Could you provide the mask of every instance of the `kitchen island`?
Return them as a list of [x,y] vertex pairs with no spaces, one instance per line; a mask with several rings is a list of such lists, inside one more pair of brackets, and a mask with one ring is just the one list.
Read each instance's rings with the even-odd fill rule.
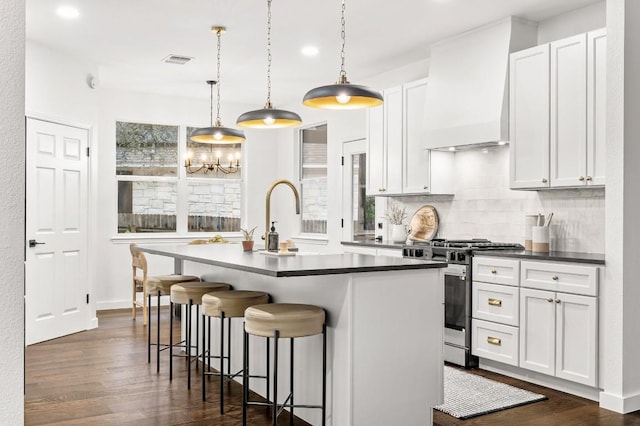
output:
[[[447,263],[379,256],[346,254],[275,256],[254,252],[244,252],[237,244],[210,244],[206,245],[154,245],[138,246],[139,250],[155,255],[168,256],[175,259],[175,272],[200,275],[204,280],[229,282],[235,289],[267,291],[275,302],[306,303],[322,306],[327,312],[328,337],[327,382],[327,424],[336,426],[349,425],[419,425],[432,424],[432,407],[443,402],[442,340],[443,320],[443,289],[441,283],[441,270]],[[315,404],[321,400],[321,340],[313,337],[296,340],[296,402],[306,404]],[[242,327],[236,322],[232,331],[232,372],[241,369]],[[266,348],[263,338],[252,343],[251,370],[257,374],[263,373]],[[295,414],[312,424],[320,424],[320,410],[297,409]],[[252,380],[251,389],[266,396],[264,380]],[[286,376],[280,378],[281,396],[288,393]],[[282,339],[283,353],[288,353],[288,339]],[[288,363],[287,357],[282,357],[282,372]]]

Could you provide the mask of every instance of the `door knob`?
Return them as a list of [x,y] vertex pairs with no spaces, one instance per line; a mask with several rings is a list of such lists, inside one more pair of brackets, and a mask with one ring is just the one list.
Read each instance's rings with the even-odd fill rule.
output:
[[28,241],[30,249],[31,248],[36,247],[36,245],[45,244],[44,242],[38,242],[34,239],[31,239]]

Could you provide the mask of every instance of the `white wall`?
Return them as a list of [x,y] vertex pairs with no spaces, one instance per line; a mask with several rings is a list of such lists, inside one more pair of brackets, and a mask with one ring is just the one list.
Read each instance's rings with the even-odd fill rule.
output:
[[640,370],[637,365],[640,353],[639,327],[640,322],[639,299],[637,242],[640,237],[638,214],[640,210],[640,196],[638,190],[640,148],[637,142],[640,137],[640,124],[637,117],[640,113],[640,30],[638,23],[640,16],[640,3],[635,0],[608,0],[607,5],[607,40],[608,52],[607,75],[607,181],[606,215],[607,219],[606,250],[607,256],[606,281],[601,287],[600,310],[602,329],[607,331],[601,335],[601,374],[603,391],[600,396],[600,405],[606,408],[625,413],[640,409]]
[[538,26],[538,44],[542,44],[605,27],[607,26],[606,17],[606,1],[601,1],[594,4],[565,13],[540,22]]
[[24,215],[25,171],[24,83],[25,3],[18,0],[5,0],[0,3],[0,57],[4,58],[0,63],[0,114],[3,118],[0,124],[0,155],[5,162],[0,169],[0,187],[2,187],[3,201],[0,213],[0,256],[3,260],[3,307],[0,311],[0,332],[3,354],[0,366],[0,381],[2,385],[0,393],[0,424],[13,425],[23,425],[24,383],[24,278],[23,270],[24,250]]

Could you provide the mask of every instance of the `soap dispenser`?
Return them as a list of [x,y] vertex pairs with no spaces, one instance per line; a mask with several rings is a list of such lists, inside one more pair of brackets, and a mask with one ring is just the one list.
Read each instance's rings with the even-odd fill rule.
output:
[[275,225],[276,221],[272,221],[271,224],[272,223],[270,230],[267,237],[267,247],[268,251],[277,252],[279,247],[279,236],[275,229]]

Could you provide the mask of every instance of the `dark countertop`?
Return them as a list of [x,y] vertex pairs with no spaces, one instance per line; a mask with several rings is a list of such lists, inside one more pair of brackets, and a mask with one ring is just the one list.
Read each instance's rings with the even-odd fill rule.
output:
[[319,275],[344,274],[364,272],[389,271],[441,268],[448,266],[445,262],[441,262],[380,256],[375,256],[349,253],[343,254],[307,254],[301,253],[294,256],[274,256],[262,254],[258,252],[243,252],[240,244],[231,244],[179,245],[138,245],[135,249],[151,254],[166,256],[176,259],[189,261],[223,267],[276,277],[285,277]]
[[546,253],[541,253],[522,250],[495,250],[491,251],[474,251],[474,256],[508,257],[532,260],[562,261],[578,263],[605,264],[605,255],[600,253],[585,253],[575,252],[553,251]]
[[406,244],[402,243],[397,243],[390,241],[382,241],[368,240],[366,241],[342,241],[341,244],[343,245],[347,245],[365,247],[378,248],[401,249]]

